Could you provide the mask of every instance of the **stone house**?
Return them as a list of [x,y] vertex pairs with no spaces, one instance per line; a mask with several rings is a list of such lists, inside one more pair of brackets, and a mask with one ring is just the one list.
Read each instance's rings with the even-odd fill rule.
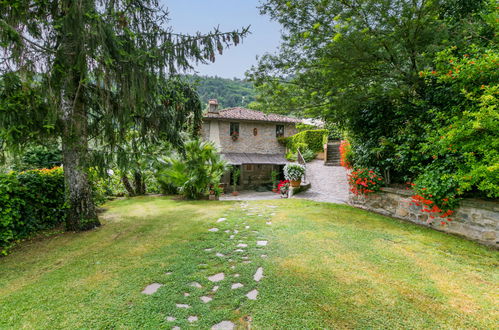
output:
[[232,186],[232,172],[236,169],[240,169],[240,177],[237,183],[238,189],[255,189],[263,185],[271,183],[271,172],[276,170],[279,179],[283,177],[282,172],[284,165],[288,162],[285,157],[286,147],[278,141],[278,137],[288,137],[297,133],[296,124],[301,122],[300,119],[274,114],[266,114],[262,112],[238,107],[219,110],[217,100],[210,100],[208,112],[203,115],[203,122],[201,132],[202,138],[213,142],[223,157],[231,165],[231,170],[222,177],[222,184],[226,187]]

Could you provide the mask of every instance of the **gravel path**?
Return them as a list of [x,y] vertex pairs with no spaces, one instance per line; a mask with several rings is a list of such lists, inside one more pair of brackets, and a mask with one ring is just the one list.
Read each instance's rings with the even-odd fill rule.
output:
[[295,198],[300,198],[323,202],[329,202],[333,203],[346,204],[348,199],[348,194],[349,188],[347,180],[347,174],[346,169],[340,166],[325,166],[322,160],[314,160],[307,164],[307,181],[311,183],[311,188],[307,191],[296,195]]

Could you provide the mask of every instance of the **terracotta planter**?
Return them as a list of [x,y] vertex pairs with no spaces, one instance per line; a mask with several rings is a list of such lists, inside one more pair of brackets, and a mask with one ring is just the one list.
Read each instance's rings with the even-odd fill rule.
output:
[[239,194],[239,192],[235,191],[233,193],[232,191],[232,196],[238,196]]
[[292,180],[290,180],[290,184],[291,186],[297,188],[295,187],[300,187],[301,181],[301,180],[296,181]]
[[272,192],[277,193],[278,191],[278,189],[277,188],[273,188],[272,191]]

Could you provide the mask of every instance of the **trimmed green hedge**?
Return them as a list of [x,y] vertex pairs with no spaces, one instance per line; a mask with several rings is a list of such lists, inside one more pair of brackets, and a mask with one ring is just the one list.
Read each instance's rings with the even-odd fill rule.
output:
[[21,172],[11,172],[7,174],[0,174],[0,255],[6,255],[10,247],[18,240],[29,237],[33,233],[41,230],[53,228],[64,222],[65,218],[65,214],[64,177],[62,168],[32,170]]
[[324,140],[327,141],[327,137],[329,132],[325,129],[320,129],[316,130],[306,130],[298,133],[286,139],[287,146],[292,152],[296,152],[298,148],[303,152],[307,149],[313,152],[322,152],[323,148]]

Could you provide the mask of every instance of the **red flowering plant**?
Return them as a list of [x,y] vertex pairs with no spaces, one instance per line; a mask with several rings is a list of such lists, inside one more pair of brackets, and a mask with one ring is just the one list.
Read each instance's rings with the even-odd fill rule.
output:
[[289,180],[281,180],[277,186],[277,193],[279,193],[283,195],[287,194],[288,190],[289,190],[290,182]]
[[348,176],[348,180],[350,187],[350,191],[357,196],[361,195],[365,195],[379,191],[384,182],[384,181],[381,175],[375,171],[365,168],[361,168],[359,169],[354,169]]
[[340,144],[340,149],[339,147],[340,155],[340,165],[348,169],[351,169],[351,163],[349,159],[351,155],[351,148],[350,143],[346,140],[342,140]]
[[415,183],[408,183],[413,187],[414,194],[412,197],[412,204],[421,207],[421,211],[428,214],[428,223],[432,223],[439,220],[441,225],[445,225],[452,220],[451,216],[454,214],[454,210],[458,207],[460,196],[462,193],[459,182],[456,182],[452,175],[436,171],[436,172],[429,171],[418,177]]

